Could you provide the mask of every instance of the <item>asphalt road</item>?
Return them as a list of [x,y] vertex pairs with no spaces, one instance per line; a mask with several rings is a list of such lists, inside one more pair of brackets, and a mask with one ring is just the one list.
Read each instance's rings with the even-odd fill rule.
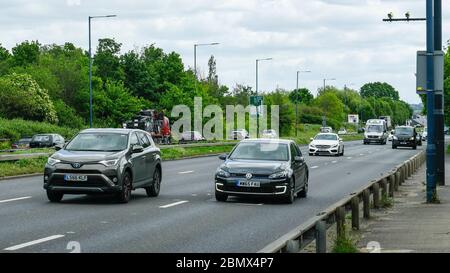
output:
[[213,179],[214,172],[221,162],[217,157],[211,157],[165,162],[163,166],[163,182],[160,196],[156,198],[147,198],[143,189],[135,191],[129,204],[118,204],[109,196],[92,197],[88,196],[65,196],[61,204],[49,203],[42,187],[42,177],[34,177],[11,180],[0,181],[0,252],[68,252],[72,250],[84,252],[256,252],[308,219],[370,181],[391,170],[397,165],[411,157],[425,147],[421,147],[416,151],[409,149],[392,150],[390,145],[363,145],[360,141],[346,143],[345,157],[310,157],[305,155],[310,171],[310,186],[308,198],[296,200],[292,205],[282,204],[266,199],[252,199],[232,198],[226,203],[215,202]]

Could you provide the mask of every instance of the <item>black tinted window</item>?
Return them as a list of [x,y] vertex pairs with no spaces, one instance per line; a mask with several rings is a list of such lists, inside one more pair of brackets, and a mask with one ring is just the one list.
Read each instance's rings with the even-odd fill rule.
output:
[[130,141],[130,145],[132,146],[136,145],[140,145],[140,143],[136,134],[137,133],[132,133]]
[[151,145],[150,142],[147,137],[145,133],[139,132],[138,135],[138,137],[140,141],[141,142],[143,147],[146,148],[150,146]]
[[290,146],[291,154],[291,158],[293,161],[295,157],[298,156],[297,150],[295,146],[297,145],[291,144]]

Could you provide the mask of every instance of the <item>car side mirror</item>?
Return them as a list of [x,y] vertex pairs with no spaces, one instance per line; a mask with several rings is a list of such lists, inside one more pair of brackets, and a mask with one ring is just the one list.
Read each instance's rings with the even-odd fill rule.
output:
[[140,145],[134,145],[132,148],[132,153],[140,153],[144,151],[144,148]]
[[310,138],[310,141],[313,141],[314,139],[315,138]]
[[226,154],[221,154],[219,157],[219,159],[224,160],[226,160],[228,155]]
[[300,156],[295,156],[294,161],[300,163],[304,163],[305,161],[304,157]]
[[57,152],[58,151],[64,148],[64,145],[60,144],[58,144],[54,146],[54,148]]

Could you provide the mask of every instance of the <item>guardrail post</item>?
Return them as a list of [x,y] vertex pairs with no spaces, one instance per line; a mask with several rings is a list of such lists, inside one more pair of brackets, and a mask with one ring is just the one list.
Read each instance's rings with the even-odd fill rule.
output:
[[401,168],[401,174],[402,178],[401,179],[401,184],[400,184],[401,186],[404,182],[405,184],[406,178],[406,165],[403,165]]
[[365,189],[363,192],[363,216],[365,219],[369,219],[370,217],[370,191],[369,189]]
[[399,190],[400,181],[401,175],[400,171],[397,171],[395,174],[395,179],[394,190],[397,191]]
[[352,229],[355,230],[359,230],[360,228],[359,209],[359,203],[360,201],[358,196],[354,196],[356,197],[353,197],[351,202],[352,212]]
[[345,236],[345,208],[343,207],[338,207],[335,212],[336,221],[337,235],[338,237],[343,236]]
[[394,174],[391,174],[389,177],[389,195],[390,197],[394,197],[394,193],[395,189],[394,186],[395,182],[395,178]]
[[300,242],[296,240],[289,240],[286,244],[286,245],[285,249],[286,253],[298,253],[300,250]]
[[316,223],[315,228],[316,249],[316,253],[326,253],[326,222],[322,220]]
[[380,207],[380,187],[378,183],[374,183],[372,188],[373,190],[373,200],[374,208],[379,209]]
[[409,179],[411,175],[410,161],[407,161],[406,164],[406,171],[407,169],[406,174],[406,179]]
[[387,179],[385,178],[383,178],[380,183],[381,183],[382,193],[382,197],[387,196],[388,192],[387,185]]

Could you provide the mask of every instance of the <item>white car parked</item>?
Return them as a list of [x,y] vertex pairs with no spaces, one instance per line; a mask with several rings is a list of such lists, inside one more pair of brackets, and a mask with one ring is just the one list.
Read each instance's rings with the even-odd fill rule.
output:
[[278,138],[278,136],[276,130],[272,129],[267,129],[269,130],[263,130],[262,135],[261,133],[261,138]]
[[344,156],[344,143],[342,139],[336,134],[332,133],[319,133],[315,138],[311,138],[311,142],[309,145],[309,156],[320,155],[325,155]]
[[232,131],[230,134],[229,139],[235,140],[239,140],[248,139],[249,137],[249,133],[244,129],[237,129],[239,130]]
[[338,135],[346,135],[348,133],[346,129],[345,128],[341,128],[338,132]]
[[205,140],[203,136],[202,136],[200,132],[196,131],[186,131],[181,134],[180,142],[186,142],[190,141],[194,142],[201,141]]

